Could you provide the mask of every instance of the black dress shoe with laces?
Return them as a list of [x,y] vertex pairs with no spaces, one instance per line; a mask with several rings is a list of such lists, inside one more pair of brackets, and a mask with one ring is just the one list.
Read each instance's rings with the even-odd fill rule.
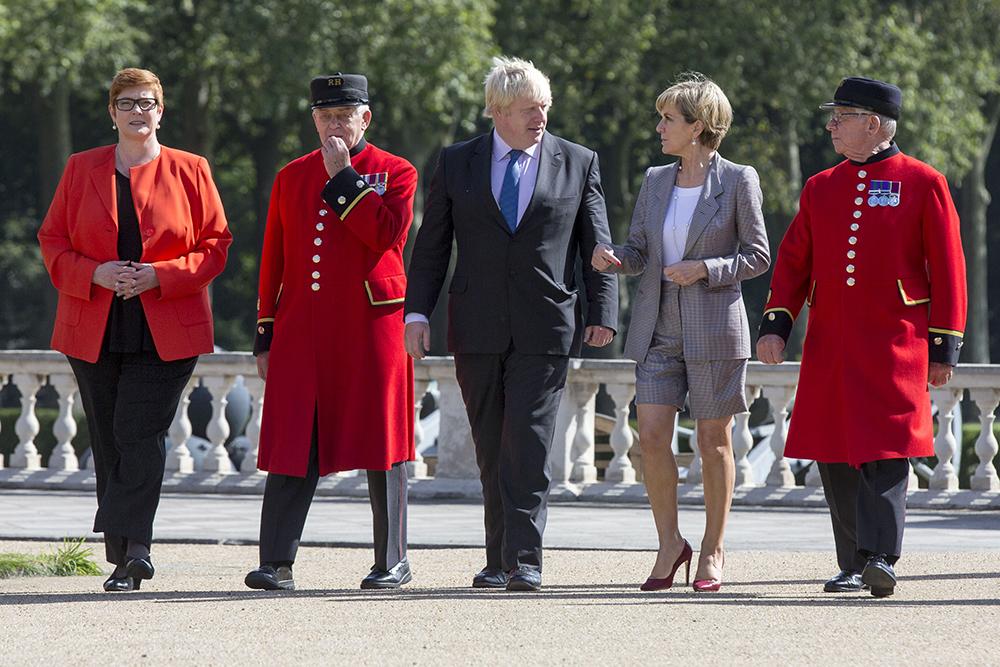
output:
[[395,589],[411,581],[412,575],[408,560],[405,558],[388,570],[382,570],[373,566],[371,571],[361,582],[361,589]]
[[893,595],[897,580],[893,567],[888,563],[884,554],[880,554],[870,557],[862,573],[862,581],[870,587],[872,596],[881,598]]
[[502,589],[507,587],[508,580],[508,574],[500,568],[492,568],[486,567],[473,577],[472,588]]
[[824,584],[823,592],[858,592],[867,587],[862,582],[861,573],[856,571],[842,570]]
[[252,589],[269,590],[294,590],[295,586],[292,574],[292,569],[288,566],[281,566],[275,567],[269,564],[262,564],[260,567],[247,574],[245,578],[245,585]]
[[541,576],[540,571],[534,568],[524,566],[520,566],[510,571],[508,580],[506,590],[511,591],[538,591],[541,587]]

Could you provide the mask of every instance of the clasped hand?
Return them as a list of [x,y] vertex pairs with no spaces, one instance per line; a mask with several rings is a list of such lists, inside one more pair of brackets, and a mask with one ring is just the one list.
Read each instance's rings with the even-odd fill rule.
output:
[[123,260],[116,260],[103,263],[94,271],[93,282],[104,288],[114,291],[116,296],[127,299],[137,296],[146,291],[159,286],[158,278],[153,265]]
[[701,260],[684,260],[668,266],[663,269],[663,274],[666,278],[679,285],[684,286],[689,286],[700,280],[708,278],[708,272],[706,264]]

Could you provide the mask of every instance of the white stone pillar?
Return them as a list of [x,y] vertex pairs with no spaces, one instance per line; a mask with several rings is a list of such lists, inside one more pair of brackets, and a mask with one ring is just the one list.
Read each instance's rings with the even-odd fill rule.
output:
[[[753,476],[753,471],[747,457],[753,445],[753,439],[749,428],[750,410],[735,415],[732,440],[735,463],[735,487],[749,487],[756,486],[756,482]],[[760,393],[760,388],[755,386],[746,386],[746,398],[748,407],[752,405]]]
[[207,436],[214,448],[207,454],[204,460],[203,470],[220,474],[229,474],[235,472],[235,468],[224,445],[230,433],[230,429],[225,417],[225,410],[227,403],[227,395],[235,383],[235,376],[206,376],[201,380],[212,396],[212,415],[207,426]]
[[561,395],[553,430],[553,438],[548,457],[551,486],[569,482],[572,470],[572,462],[571,455],[573,443],[578,426],[576,422],[576,412],[572,398],[573,382],[571,377]]
[[688,472],[685,481],[686,484],[690,484],[699,485],[703,483],[702,466],[701,462],[700,449],[698,445],[698,431],[697,422],[696,420],[689,441],[689,446],[692,451],[692,457],[691,462],[688,467]]
[[49,459],[48,469],[74,471],[79,470],[79,462],[71,442],[77,433],[77,425],[72,413],[75,395],[77,389],[75,379],[72,374],[51,374],[50,383],[58,393],[59,414],[53,426],[53,432],[57,441]]
[[610,434],[610,444],[614,454],[605,473],[605,480],[609,482],[621,482],[634,483],[636,478],[635,471],[628,457],[628,453],[633,444],[634,440],[628,419],[630,402],[635,394],[635,387],[634,383],[616,383],[607,385],[607,390],[615,405],[615,423]]
[[954,490],[958,488],[958,478],[953,463],[953,458],[957,448],[957,444],[952,427],[954,419],[954,409],[962,394],[962,389],[943,388],[945,389],[931,389],[931,398],[938,408],[938,433],[934,440],[934,450],[938,460],[929,483],[929,488],[934,489]]
[[191,474],[194,470],[194,462],[187,444],[192,434],[192,426],[188,416],[188,410],[190,403],[190,395],[199,382],[193,375],[182,392],[175,415],[168,432],[172,445],[171,449],[166,453],[165,470]]
[[453,377],[438,378],[440,422],[437,452],[438,457],[435,477],[444,478],[471,479],[479,479],[479,472],[468,417],[457,380]]
[[975,449],[979,462],[969,484],[973,490],[988,491],[995,491],[1000,490],[1000,479],[992,461],[998,453],[998,442],[993,430],[995,418],[995,411],[1000,402],[1000,390],[994,389],[972,389],[969,396],[979,406],[981,430],[975,445]]
[[10,467],[23,468],[29,470],[36,470],[41,468],[41,458],[35,445],[34,440],[41,428],[35,413],[36,400],[36,394],[42,382],[42,377],[33,373],[14,373],[11,378],[21,394],[21,413],[15,424],[15,429],[19,442],[10,458]]
[[[0,388],[1,390],[5,383],[5,376],[0,372]],[[4,460],[4,456],[0,453],[0,470],[4,469],[5,465]],[[2,431],[2,423],[0,423],[0,431]]]
[[784,386],[765,386],[762,391],[763,396],[768,400],[771,413],[774,420],[774,428],[770,440],[770,445],[775,458],[771,469],[766,479],[766,486],[793,487],[795,483],[794,476],[784,455],[788,426],[787,419],[789,406],[794,398],[796,388]]
[[246,474],[253,474],[259,472],[258,466],[260,433],[262,421],[262,413],[264,402],[265,382],[256,376],[244,376],[244,384],[250,396],[251,415],[246,428],[246,435],[250,443],[250,447],[240,465],[240,472]]
[[431,380],[414,379],[414,425],[413,429],[414,447],[414,460],[406,463],[408,477],[415,479],[427,478],[428,474],[427,465],[419,451],[424,435],[420,420],[420,416],[423,400]]
[[600,385],[596,383],[579,383],[574,385],[571,397],[573,403],[576,408],[576,431],[572,446],[570,458],[573,462],[570,478],[572,482],[583,483],[597,482],[597,469],[595,463],[596,396]]

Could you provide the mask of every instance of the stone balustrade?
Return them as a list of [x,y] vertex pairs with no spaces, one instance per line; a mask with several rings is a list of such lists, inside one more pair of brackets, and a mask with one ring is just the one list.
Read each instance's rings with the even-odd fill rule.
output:
[[[634,366],[630,360],[571,360],[567,387],[559,410],[550,461],[554,493],[581,498],[644,500],[644,494],[630,456],[637,439],[629,423],[629,405],[635,395]],[[209,479],[247,480],[237,485],[244,493],[263,486],[256,466],[264,383],[257,377],[254,359],[249,353],[218,353],[201,356],[170,429],[166,468],[176,490],[186,489],[178,480],[188,476],[198,477],[198,491],[212,485]],[[939,409],[939,426],[934,444],[938,462],[928,480],[935,501],[962,496],[961,506],[1000,507],[1000,480],[993,462],[999,447],[992,427],[1000,398],[1000,365],[960,365],[948,387],[930,390],[930,398]],[[72,442],[77,432],[75,379],[63,355],[48,351],[0,351],[0,385],[11,382],[21,393],[19,416],[14,426],[18,444],[6,462],[7,471],[0,470],[0,485],[28,485],[43,463],[35,443],[41,428],[36,412],[37,395],[42,386],[50,386],[58,398],[58,414],[51,428],[56,443],[44,470],[66,474],[45,477],[44,487],[59,486],[60,480],[81,479],[68,474],[81,468]],[[792,468],[783,455],[789,415],[793,406],[798,374],[796,362],[771,367],[751,362],[747,379],[747,400],[765,401],[775,425],[768,440],[756,446],[770,448],[770,471],[758,480],[748,459],[755,443],[749,426],[750,412],[737,415],[733,426],[733,445],[736,462],[737,501],[802,504],[822,504],[819,476],[812,465],[805,477],[805,487],[796,487]],[[431,383],[436,381],[440,413],[434,477],[428,477],[428,466],[420,455],[408,465],[415,482],[462,495],[477,487],[478,471],[467,420],[451,357],[431,357],[415,364],[416,414]],[[958,474],[953,462],[958,443],[951,427],[956,405],[966,395],[979,411],[979,432],[975,447],[976,465],[968,491],[960,491]],[[250,446],[237,471],[226,448],[231,428],[225,417],[227,396],[240,377],[250,397],[251,413],[245,432]],[[188,446],[193,430],[188,414],[191,392],[200,385],[211,394],[211,415],[206,430],[210,449],[197,465]],[[690,443],[694,456],[688,468],[681,501],[698,497],[701,471],[695,432]],[[601,480],[595,455],[597,439],[606,433],[612,454]],[[613,416],[598,415],[595,408],[601,386],[614,404]],[[424,435],[417,419],[416,444],[420,451]],[[918,493],[914,476],[910,494]],[[228,481],[226,489],[238,488]],[[862,387],[857,400],[864,400]]]

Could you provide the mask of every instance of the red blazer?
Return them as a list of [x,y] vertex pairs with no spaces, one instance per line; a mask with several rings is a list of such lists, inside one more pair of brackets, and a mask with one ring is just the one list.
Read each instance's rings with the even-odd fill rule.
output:
[[[205,158],[163,146],[157,159],[130,170],[131,189],[143,241],[142,261],[154,265],[160,285],[139,295],[159,356],[166,362],[213,351],[213,324],[207,286],[224,268],[228,248],[232,241],[223,207]],[[117,259],[118,225],[114,146],[104,146],[70,156],[49,210],[38,233],[43,259],[59,297],[51,347],[72,357],[91,362],[98,360],[114,292],[92,283],[93,272],[99,264]]]

